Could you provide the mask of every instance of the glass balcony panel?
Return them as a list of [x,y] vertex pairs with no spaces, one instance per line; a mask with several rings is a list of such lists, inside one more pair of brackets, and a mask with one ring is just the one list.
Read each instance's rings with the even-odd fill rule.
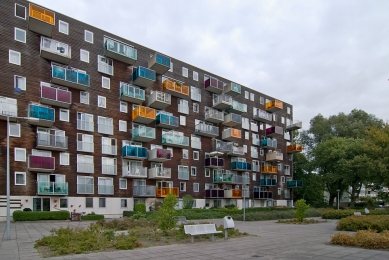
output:
[[252,164],[247,162],[231,162],[231,170],[250,170],[251,172],[252,168]]
[[94,173],[94,164],[92,163],[77,162],[77,172],[88,173]]
[[94,185],[92,184],[77,184],[77,193],[80,194],[93,194],[94,192]]
[[112,185],[98,185],[98,194],[102,194],[113,195],[114,193],[114,186]]
[[189,171],[185,170],[180,171],[179,169],[178,174],[178,179],[183,180],[189,180]]
[[37,182],[37,190],[38,195],[67,195],[68,193],[68,183],[66,182]]
[[302,181],[300,180],[293,180],[291,181],[287,181],[287,188],[291,188],[302,187]]
[[58,55],[64,56],[70,59],[71,57],[71,49],[69,45],[52,39],[44,37],[41,37],[41,49]]
[[179,126],[178,117],[173,116],[164,114],[158,114],[156,117],[156,125],[161,125],[159,124],[171,126],[173,127],[177,127]]
[[77,129],[80,130],[89,131],[93,132],[94,130],[94,122],[83,120],[77,119]]
[[218,136],[219,134],[219,127],[214,126],[202,123],[195,125],[195,132],[198,132],[207,134],[215,136]]
[[243,104],[238,102],[238,101],[233,100],[232,103],[232,109],[238,112],[246,113],[247,111],[247,104]]
[[52,108],[40,106],[32,104],[29,104],[29,117],[36,118],[43,120],[54,121],[54,109]]
[[110,51],[116,53],[133,60],[137,60],[137,50],[131,46],[127,45],[111,39],[106,39],[105,44],[105,48]]
[[267,139],[263,139],[261,142],[262,146],[264,147],[277,148],[277,140],[275,139],[265,138]]
[[130,157],[142,159],[146,159],[147,157],[147,150],[145,147],[133,146],[125,146],[123,147],[122,148],[122,156],[125,157]]
[[98,133],[106,134],[111,135],[113,135],[113,125],[109,124],[98,124]]
[[115,165],[102,164],[102,174],[115,175],[117,175],[117,166]]
[[270,101],[266,103],[266,110],[274,111],[278,110],[283,109],[283,102],[276,100],[272,100],[274,101]]
[[68,137],[64,136],[59,136],[51,134],[45,133],[39,133],[38,131],[37,136],[37,146],[44,146],[56,148],[61,149],[67,149],[68,147]]
[[208,78],[204,83],[204,85],[205,89],[211,92],[215,93],[219,93],[223,92],[224,89],[223,84],[224,86],[223,82],[222,82],[215,78]]
[[94,152],[94,143],[82,141],[77,141],[77,151],[90,152]]
[[117,155],[117,146],[115,145],[110,145],[102,144],[102,154],[115,155]]
[[0,96],[0,116],[4,116],[17,117],[17,100],[15,99],[11,99],[5,98]]
[[146,196],[155,197],[156,193],[156,187],[154,186],[150,186],[143,185],[139,186],[134,186],[133,189],[133,196]]
[[[163,91],[169,91],[170,94],[173,95],[184,98],[189,96],[189,87],[181,83],[179,83],[169,79],[166,79],[163,83]],[[179,95],[176,95],[177,94]]]
[[275,186],[276,184],[276,179],[260,179],[260,185],[263,186]]
[[134,83],[135,84],[143,87],[147,87],[151,85],[156,79],[156,75],[155,71],[142,67],[137,67],[139,68],[135,68],[132,75],[132,79]]
[[144,178],[148,177],[147,176],[147,168],[142,166],[131,166],[129,165],[127,166],[122,167],[122,173],[123,177]]
[[302,145],[298,144],[294,144],[287,146],[287,152],[289,153],[298,152],[302,152]]
[[143,137],[153,139],[155,139],[155,128],[147,127],[143,126],[140,126],[133,128],[132,136],[134,140],[135,139],[139,137]]
[[170,58],[159,53],[156,53],[156,62],[160,64],[170,68]]
[[145,101],[145,91],[142,89],[133,86],[128,84],[122,83],[120,89],[120,97],[128,97]]
[[169,145],[188,146],[189,146],[189,138],[182,135],[177,134],[173,133],[166,133],[162,135],[162,144]]
[[168,194],[172,194],[176,196],[177,198],[179,194],[178,189],[178,188],[171,187],[173,188],[166,187],[162,187],[160,188],[156,188],[156,197],[166,197]]
[[267,128],[266,131],[266,135],[274,136],[275,135],[284,135],[284,131],[282,127],[276,126],[272,126],[274,127]]
[[[41,86],[41,98],[48,99],[50,100],[68,104],[70,105],[71,103],[71,92],[69,91],[64,90],[56,88],[45,86]],[[57,103],[53,103],[54,106]]]
[[[64,67],[55,65],[52,65],[52,78],[55,80],[57,79],[65,82],[65,85],[63,82],[59,82],[55,81],[55,84],[56,83],[71,87],[79,88],[85,90],[87,86],[88,88],[90,85],[90,79],[89,75],[84,72],[78,70],[73,68]],[[81,87],[77,87],[73,84],[79,85]],[[72,84],[66,84],[66,81],[67,82],[72,83]]]

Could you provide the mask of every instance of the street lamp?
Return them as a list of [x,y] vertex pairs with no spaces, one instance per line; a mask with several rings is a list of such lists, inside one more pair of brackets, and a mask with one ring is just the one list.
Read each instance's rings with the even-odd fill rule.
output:
[[338,211],[339,209],[340,198],[339,197],[340,189],[337,189],[338,196],[337,197],[337,202],[338,200],[337,206]]

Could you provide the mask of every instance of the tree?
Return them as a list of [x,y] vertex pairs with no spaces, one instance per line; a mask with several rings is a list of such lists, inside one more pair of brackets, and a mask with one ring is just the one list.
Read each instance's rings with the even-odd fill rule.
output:
[[174,217],[176,214],[175,206],[177,205],[178,201],[175,195],[171,194],[168,194],[164,199],[163,204],[160,208],[158,213],[157,221],[161,230],[166,234],[168,230],[173,229],[176,225],[176,220]]
[[186,209],[192,209],[194,202],[194,198],[189,194],[185,194],[187,195],[183,196],[183,205],[184,203],[183,208]]

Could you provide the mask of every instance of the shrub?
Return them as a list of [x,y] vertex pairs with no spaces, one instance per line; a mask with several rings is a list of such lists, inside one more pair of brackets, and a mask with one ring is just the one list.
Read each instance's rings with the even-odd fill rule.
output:
[[81,219],[84,220],[100,220],[104,219],[104,215],[94,214],[89,214],[81,216]]
[[194,200],[192,196],[188,194],[184,196],[183,197],[183,205],[184,203],[183,208],[186,209],[192,209],[194,202]]
[[343,232],[338,233],[331,237],[331,243],[334,244],[346,246],[357,246],[370,249],[389,249],[389,231],[384,231],[379,234],[371,230],[361,230],[354,234],[350,234]]
[[158,213],[157,219],[159,227],[165,234],[167,230],[173,229],[176,225],[176,220],[174,217],[176,214],[175,206],[177,205],[178,201],[175,195],[171,194],[168,194],[164,199],[163,204],[160,208]]
[[[246,221],[259,221],[268,220],[289,219],[293,219],[294,217],[293,211],[287,210],[289,211],[280,211],[260,212],[250,212],[246,213]],[[306,211],[306,216],[309,217],[320,217],[322,213],[321,210],[311,209],[310,209]],[[239,215],[234,215],[232,216],[234,220],[238,221],[242,221],[243,219],[243,215],[241,214],[237,214]]]
[[[355,210],[328,210],[324,212],[323,213],[321,217],[324,219],[339,219],[354,215],[354,212],[358,212]],[[357,211],[362,213],[362,210],[359,210]],[[364,214],[364,211],[363,212]]]
[[306,211],[309,207],[304,199],[301,199],[296,202],[296,210],[293,212],[298,222],[302,222],[306,216]]
[[362,216],[364,217],[358,216],[351,216],[346,218],[340,219],[336,227],[338,230],[347,231],[370,230],[368,229],[374,230],[378,232],[382,232],[385,230],[389,230],[389,216],[376,216],[372,215],[374,216]]
[[135,203],[134,210],[136,213],[145,213],[146,211],[146,205],[143,203],[137,203],[136,205]]
[[13,220],[16,221],[29,221],[48,220],[66,220],[70,218],[70,214],[69,211],[25,211],[17,210],[13,212]]

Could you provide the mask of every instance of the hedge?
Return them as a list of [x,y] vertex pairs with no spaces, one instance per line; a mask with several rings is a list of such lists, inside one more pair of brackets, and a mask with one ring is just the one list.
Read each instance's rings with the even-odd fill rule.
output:
[[[135,214],[137,213],[134,211],[123,211],[123,216],[126,217],[131,217]],[[148,217],[154,213],[154,211],[149,211],[147,212],[141,213],[146,215],[146,217]]]
[[81,216],[81,219],[84,220],[100,220],[104,219],[104,215],[94,214],[89,214]]
[[[287,219],[291,219],[295,218],[294,214],[292,210],[283,210],[285,211],[278,210],[274,210],[276,211],[260,212],[250,212],[246,213],[245,221],[259,221],[270,220]],[[321,210],[312,209],[308,209],[306,212],[306,217],[320,217],[322,213]],[[243,214],[238,214],[240,215],[233,215],[232,218],[237,221],[243,221]]]
[[16,221],[28,221],[49,220],[68,220],[70,217],[70,212],[68,211],[63,210],[59,211],[25,211],[17,210],[13,212],[13,220]]
[[364,210],[326,210],[328,211],[324,211],[321,217],[324,219],[340,219],[354,215],[354,212],[359,212],[364,213]]
[[379,232],[381,232],[385,230],[389,230],[389,216],[377,216],[371,215],[373,216],[352,216],[345,218],[340,219],[337,225],[337,230],[348,231],[369,230],[373,230]]

